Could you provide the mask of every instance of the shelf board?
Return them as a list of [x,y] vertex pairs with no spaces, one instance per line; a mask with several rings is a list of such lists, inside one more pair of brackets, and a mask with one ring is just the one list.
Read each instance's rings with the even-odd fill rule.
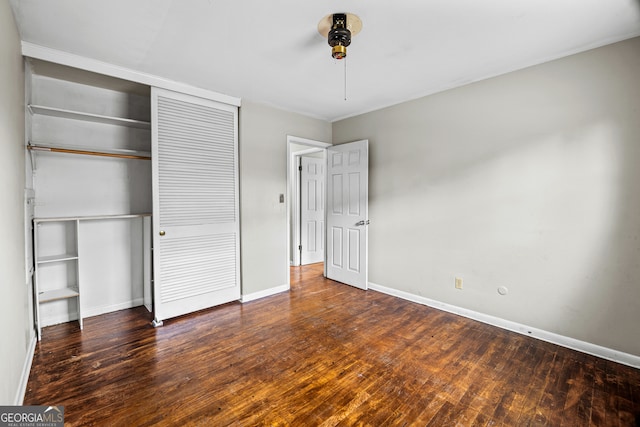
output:
[[51,222],[74,221],[78,220],[81,221],[100,220],[123,219],[130,219],[146,217],[150,217],[153,215],[150,213],[142,213],[138,214],[122,214],[106,215],[84,216],[55,217],[36,217],[32,220],[36,223]]
[[71,119],[85,121],[123,126],[142,129],[150,129],[151,126],[150,122],[132,119],[109,116],[63,109],[59,108],[36,105],[29,105],[28,108],[31,113],[36,114]]
[[78,256],[74,254],[63,254],[61,255],[45,256],[37,259],[37,263],[40,264],[58,262],[72,260],[77,260]]
[[64,289],[59,289],[48,291],[41,292],[38,299],[41,303],[70,298],[78,297],[79,293],[73,289],[69,288],[62,288]]

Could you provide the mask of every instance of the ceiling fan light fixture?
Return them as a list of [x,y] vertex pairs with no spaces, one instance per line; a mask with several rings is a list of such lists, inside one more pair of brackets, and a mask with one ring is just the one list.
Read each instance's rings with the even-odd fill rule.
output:
[[347,27],[347,15],[343,13],[333,14],[332,24],[331,29],[328,34],[328,43],[332,48],[332,57],[339,60],[345,58],[347,54],[346,47],[350,45],[351,41],[351,32]]
[[347,13],[337,13],[328,15],[321,19],[318,25],[318,31],[322,36],[327,38],[327,42],[331,46],[332,50],[331,54],[334,59],[341,60],[347,56],[347,46],[350,45],[352,36],[355,36],[362,29],[362,23],[359,17],[353,14]]
[[347,51],[346,46],[338,44],[334,46],[332,46],[332,57],[335,59],[340,60],[346,57],[347,53]]

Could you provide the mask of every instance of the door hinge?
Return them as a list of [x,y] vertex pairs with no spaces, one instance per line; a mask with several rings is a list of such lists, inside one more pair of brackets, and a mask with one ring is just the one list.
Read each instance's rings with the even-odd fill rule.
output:
[[298,247],[298,250],[302,250],[302,246],[300,244]]
[[299,171],[302,171],[302,167],[301,164],[298,168]]

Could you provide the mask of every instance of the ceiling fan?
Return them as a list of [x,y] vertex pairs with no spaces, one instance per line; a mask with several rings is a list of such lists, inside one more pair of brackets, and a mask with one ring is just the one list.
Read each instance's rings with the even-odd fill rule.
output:
[[350,45],[352,36],[358,35],[362,28],[362,22],[357,15],[349,13],[335,13],[328,15],[321,19],[318,25],[318,32],[325,38],[332,49],[331,54],[333,58],[339,60],[344,59],[347,55],[347,47]]
[[[359,33],[362,28],[362,22],[357,15],[349,13],[335,13],[328,15],[321,19],[318,25],[318,31],[323,38],[326,38],[328,43],[331,47],[331,56],[337,60],[342,60],[346,58],[347,54],[347,48],[351,43],[351,38]],[[346,61],[344,61],[344,100],[347,101],[347,92]]]

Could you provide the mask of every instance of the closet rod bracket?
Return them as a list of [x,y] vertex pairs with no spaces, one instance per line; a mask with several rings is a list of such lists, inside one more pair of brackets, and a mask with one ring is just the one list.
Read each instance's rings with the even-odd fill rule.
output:
[[33,151],[33,147],[29,142],[26,147],[27,151],[28,151],[31,164],[31,171],[32,173],[36,171],[36,155],[31,151]]

